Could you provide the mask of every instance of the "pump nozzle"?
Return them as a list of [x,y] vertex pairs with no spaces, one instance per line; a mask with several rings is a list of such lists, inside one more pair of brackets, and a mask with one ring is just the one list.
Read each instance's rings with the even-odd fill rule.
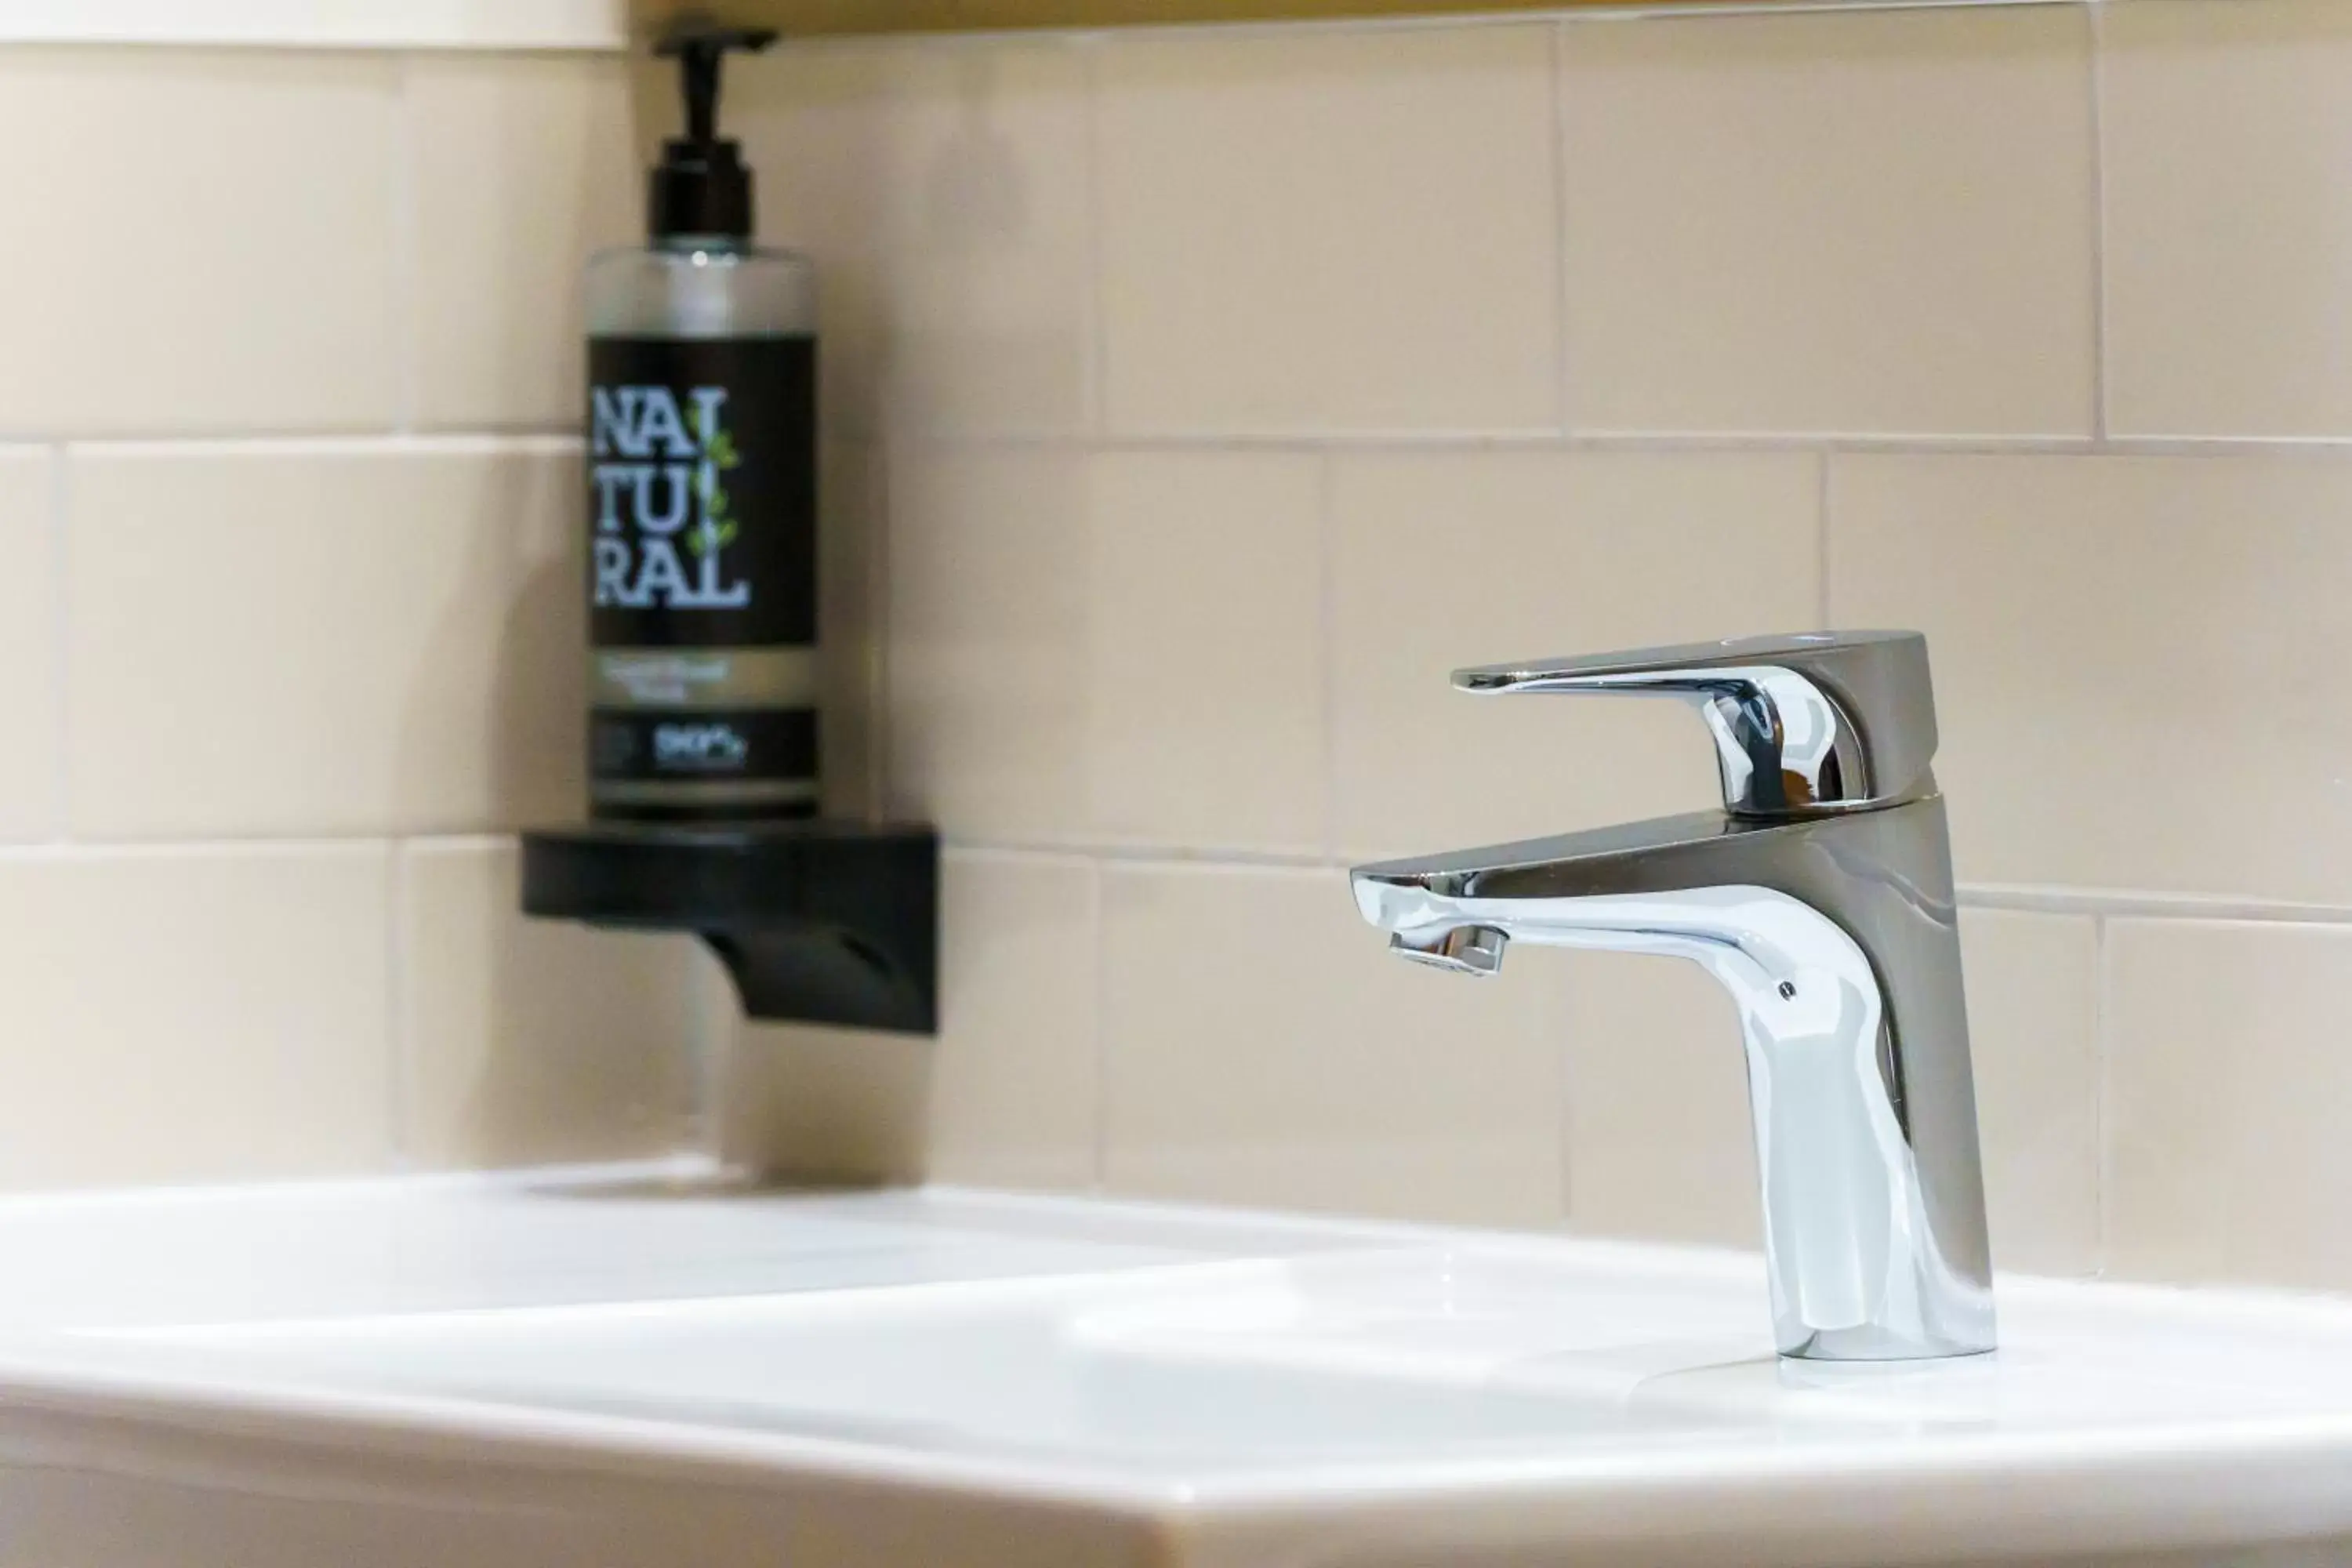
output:
[[697,14],[677,17],[654,42],[654,54],[680,61],[685,135],[664,142],[662,161],[650,174],[647,226],[654,238],[688,234],[745,238],[751,231],[751,181],[737,142],[716,135],[721,61],[730,51],[757,52],[772,45],[778,36],[774,29],[725,26]]

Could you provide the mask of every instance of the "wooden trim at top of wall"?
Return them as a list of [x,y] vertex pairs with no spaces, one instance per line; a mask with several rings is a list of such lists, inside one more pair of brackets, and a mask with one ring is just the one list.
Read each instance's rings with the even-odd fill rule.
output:
[[[1020,28],[1112,26],[1497,12],[1601,5],[1627,5],[1629,0],[730,0],[706,5],[690,0],[633,0],[634,19],[643,27],[682,10],[706,10],[730,22],[768,24],[791,36],[908,31],[980,31]],[[1722,0],[1630,0],[1639,6],[1720,4]]]

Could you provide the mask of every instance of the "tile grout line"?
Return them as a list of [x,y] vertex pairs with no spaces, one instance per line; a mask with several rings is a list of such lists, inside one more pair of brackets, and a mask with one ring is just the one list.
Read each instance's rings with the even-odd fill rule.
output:
[[842,33],[816,35],[796,41],[803,49],[855,49],[886,36],[898,47],[947,52],[998,47],[1007,40],[1100,40],[1123,32],[1152,38],[1174,35],[1212,38],[1328,33],[1381,34],[1541,26],[1610,26],[1635,20],[1692,26],[1727,18],[1975,9],[1986,6],[2036,9],[2095,7],[2105,0],[1564,0],[1549,6],[1328,16],[1300,15],[1163,22],[1089,22],[1039,28],[975,27],[962,31],[888,35]]
[[[2326,905],[2231,896],[1990,883],[1960,883],[1957,891],[1962,908],[2025,912],[2217,923],[2352,925],[2352,905]],[[1199,846],[1096,839],[1027,839],[950,834],[944,842],[948,853],[1063,861],[1083,860],[1144,868],[1238,872],[1342,870],[1358,861],[1410,852],[1393,847],[1336,847],[1330,854],[1230,846]]]
[[2110,332],[2108,304],[2108,221],[2105,51],[2105,31],[2101,5],[2090,5],[2084,7],[2090,43],[2087,63],[2092,202],[2091,254],[2092,269],[2093,428],[2095,439],[2105,443],[2112,436],[2108,357]]
[[1820,630],[1832,630],[1836,625],[1832,598],[1831,568],[1832,542],[1832,516],[1833,502],[1832,466],[1835,454],[1825,446],[1817,452],[1816,588]]
[[1087,859],[1087,909],[1091,995],[1090,1046],[1093,1068],[1089,1191],[1099,1194],[1108,1191],[1109,1115],[1111,1069],[1108,1025],[1109,987],[1107,968],[1105,867],[1100,860]]
[[1948,457],[2181,457],[2220,458],[2269,456],[2332,459],[2352,457],[2352,437],[2179,435],[2108,437],[2030,434],[1942,435],[1923,432],[1628,430],[1582,429],[1564,433],[1534,426],[1495,429],[1268,429],[1141,430],[1103,433],[1022,431],[961,434],[931,430],[904,438],[941,450],[1082,452],[1450,454],[1492,452],[1628,453],[1772,453]]
[[[2332,460],[2352,458],[2352,437],[2138,436],[2097,437],[2027,436],[1983,437],[1800,432],[1452,431],[1448,430],[1245,432],[1239,430],[1105,435],[1006,432],[968,436],[932,432],[896,439],[937,449],[1103,453],[1444,454],[1490,452],[1632,453],[1758,453],[1956,457],[2185,457],[2220,459],[2269,456]],[[115,458],[500,453],[572,455],[584,444],[577,426],[516,426],[441,430],[285,431],[230,434],[0,432],[0,447],[53,447],[78,455]]]
[[866,531],[865,606],[868,644],[864,667],[866,779],[863,807],[869,819],[879,820],[887,816],[893,792],[890,724],[894,711],[891,656],[892,566],[891,447],[886,433],[884,440],[865,445],[859,522]]
[[1342,868],[1349,862],[1316,853],[1232,848],[1192,850],[1183,847],[1108,841],[1048,842],[958,837],[950,836],[943,843],[949,852],[1086,860],[1142,868],[1248,871],[1264,869],[1327,871]]
[[48,521],[54,559],[51,567],[52,624],[48,629],[55,667],[50,676],[54,706],[51,736],[57,752],[51,765],[50,840],[58,845],[72,843],[74,819],[72,752],[73,743],[72,569],[74,530],[72,526],[71,472],[67,448],[61,444],[52,447],[48,455],[50,515]]
[[380,849],[388,843],[442,847],[478,847],[514,844],[514,835],[495,833],[407,834],[393,826],[375,834],[225,837],[137,837],[101,839],[69,837],[0,842],[0,866],[153,859],[286,857],[310,855],[341,855]]
[[685,1143],[719,1166],[726,1163],[723,1105],[729,1068],[740,1045],[735,1023],[731,978],[723,979],[718,988],[698,982],[698,974],[706,973],[700,937],[681,932],[688,945],[684,963],[687,977],[682,1008],[683,1047],[689,1062]]
[[2095,1157],[2093,1278],[2106,1278],[2112,1271],[2111,1252],[2113,1156],[2112,1142],[2112,1038],[2113,999],[2111,918],[2104,914],[2093,916],[2094,936],[2093,1036],[2095,1089],[2093,1105]]
[[[1962,908],[2100,917],[2214,923],[2336,926],[2352,924],[2352,904],[2318,904],[2255,897],[2059,886],[1961,882],[1957,891]],[[494,829],[419,830],[390,826],[375,832],[15,841],[0,843],[0,863],[351,852],[395,843],[408,848],[499,847],[516,843],[514,833]],[[1335,845],[1329,852],[1097,839],[1041,839],[949,833],[942,839],[948,855],[1207,871],[1336,871],[1360,860],[1408,851],[1391,847]]]
[[1334,459],[1329,453],[1317,454],[1318,649],[1320,659],[1321,740],[1322,746],[1320,853],[1326,860],[1337,859],[1340,800],[1338,692],[1336,527],[1334,516]]
[[411,957],[404,933],[410,867],[407,842],[396,837],[386,841],[386,921],[384,938],[387,966],[384,1001],[387,1039],[390,1047],[386,1085],[390,1164],[396,1173],[415,1168],[416,1044],[414,1038],[414,1020],[407,1004],[407,971]]
[[1961,884],[1958,893],[1961,907],[2036,912],[2205,922],[2334,925],[2352,923],[2352,907],[2221,896],[2150,892],[2142,890],[2026,887],[2000,884]]
[[1575,954],[1562,954],[1570,960],[1557,966],[1558,973],[1549,978],[1549,993],[1556,1013],[1549,1020],[1554,1036],[1559,1097],[1557,1133],[1560,1163],[1557,1177],[1560,1227],[1570,1230],[1575,1227],[1577,1191],[1573,1174],[1575,1110],[1579,1093],[1576,1069],[1575,1010],[1576,990],[1583,965]]
[[[578,455],[585,444],[578,427],[518,427],[419,432],[391,430],[358,432],[249,434],[197,436],[145,435],[80,437],[69,435],[39,437],[26,444],[52,446],[70,455],[116,458],[431,455]],[[0,437],[0,446],[13,444]]]
[[1100,437],[1110,429],[1104,227],[1106,205],[1104,195],[1101,74],[1108,40],[1098,34],[1081,40],[1083,157],[1085,163],[1085,255],[1087,279],[1086,297],[1086,420],[1088,432]]
[[394,56],[394,137],[390,173],[389,313],[394,335],[394,424],[399,435],[414,435],[419,423],[421,371],[418,324],[417,280],[420,268],[417,227],[416,118],[413,89],[414,57],[404,52]]
[[1553,205],[1551,233],[1554,259],[1553,305],[1556,314],[1554,339],[1554,395],[1557,401],[1557,425],[1564,437],[1573,430],[1574,384],[1570,349],[1571,282],[1569,259],[1570,186],[1567,165],[1567,19],[1556,19],[1549,29],[1548,58],[1549,66],[1549,156]]

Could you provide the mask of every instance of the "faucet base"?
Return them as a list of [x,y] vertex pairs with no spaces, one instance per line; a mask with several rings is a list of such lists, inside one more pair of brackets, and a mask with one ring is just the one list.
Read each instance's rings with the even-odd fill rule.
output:
[[1853,1334],[1827,1330],[1798,1344],[1780,1346],[1778,1353],[1786,1360],[1817,1363],[1895,1363],[1956,1359],[1992,1353],[1998,1347],[1989,1336],[1982,1343],[1913,1342],[1886,1339],[1874,1330]]

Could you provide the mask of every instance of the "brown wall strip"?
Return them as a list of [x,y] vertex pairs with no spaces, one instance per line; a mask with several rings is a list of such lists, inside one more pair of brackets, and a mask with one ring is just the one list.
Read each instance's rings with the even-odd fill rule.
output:
[[[987,30],[1026,27],[1137,26],[1278,19],[1327,19],[1357,16],[1485,13],[1560,8],[1565,5],[1625,3],[1622,0],[736,0],[724,4],[694,5],[686,0],[635,0],[638,21],[648,24],[685,8],[708,11],[732,22],[762,22],[799,35],[914,31]],[[1643,0],[1643,4],[1700,4],[1705,0]]]

